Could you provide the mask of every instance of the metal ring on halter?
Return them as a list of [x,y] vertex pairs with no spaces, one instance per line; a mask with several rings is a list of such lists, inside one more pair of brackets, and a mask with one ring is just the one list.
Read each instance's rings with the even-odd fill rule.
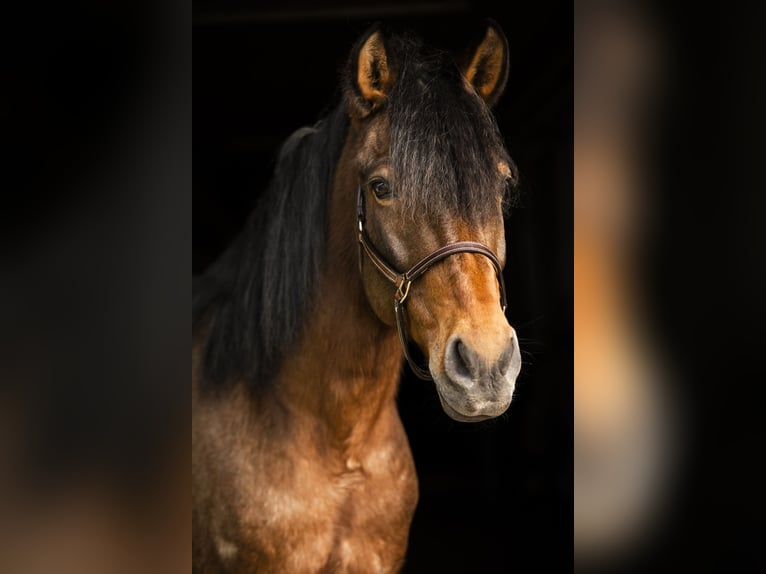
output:
[[[408,280],[403,276],[401,281],[397,287],[397,292],[395,297],[400,305],[405,301],[409,293],[412,281]],[[405,286],[404,291],[402,289],[403,286]]]

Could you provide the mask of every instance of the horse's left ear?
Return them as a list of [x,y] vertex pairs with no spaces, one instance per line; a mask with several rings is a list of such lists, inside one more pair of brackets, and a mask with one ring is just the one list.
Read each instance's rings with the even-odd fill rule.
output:
[[478,45],[462,59],[458,63],[467,81],[490,107],[494,106],[499,99],[505,87],[508,76],[509,62],[507,39],[499,25],[492,20],[488,20],[485,33]]

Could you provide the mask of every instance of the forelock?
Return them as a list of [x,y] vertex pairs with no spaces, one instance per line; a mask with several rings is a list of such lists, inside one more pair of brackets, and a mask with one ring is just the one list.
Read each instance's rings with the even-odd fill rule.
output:
[[433,215],[448,212],[474,218],[494,213],[500,196],[498,162],[508,160],[496,123],[489,109],[477,95],[466,88],[461,73],[448,55],[437,51],[426,52],[422,45],[408,39],[399,46],[399,77],[390,95],[387,107],[390,124],[390,159],[397,189],[405,210],[414,214]]

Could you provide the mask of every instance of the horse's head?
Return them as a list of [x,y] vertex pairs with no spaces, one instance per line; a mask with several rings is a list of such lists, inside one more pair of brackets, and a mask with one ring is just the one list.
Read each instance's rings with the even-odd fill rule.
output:
[[[508,69],[507,41],[499,27],[489,22],[481,40],[461,59],[454,59],[443,52],[427,48],[415,37],[390,35],[381,28],[373,28],[358,43],[348,66],[346,93],[351,119],[352,165],[358,174],[364,237],[380,257],[400,278],[388,276],[368,250],[361,263],[363,287],[373,311],[386,324],[397,325],[393,295],[406,298],[399,321],[406,336],[405,349],[415,343],[425,358],[446,414],[459,421],[476,421],[501,415],[509,406],[521,364],[519,347],[514,329],[508,324],[501,303],[500,267],[505,261],[503,206],[508,187],[516,171],[502,143],[490,110],[503,91]],[[462,241],[488,248],[489,254],[463,248],[435,261],[411,282],[401,282],[402,275],[431,253]]]

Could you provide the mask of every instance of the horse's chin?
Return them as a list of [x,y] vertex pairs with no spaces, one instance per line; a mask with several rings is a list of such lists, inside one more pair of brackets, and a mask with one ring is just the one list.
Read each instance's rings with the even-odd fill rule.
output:
[[434,380],[438,396],[444,412],[451,418],[460,422],[479,422],[495,418],[503,414],[510,405],[514,386],[513,382],[505,381],[506,389],[500,396],[478,400],[468,395],[456,397],[454,392],[444,392],[445,381],[443,376],[439,377],[434,376]]
[[481,422],[495,417],[492,415],[465,415],[460,413],[451,407],[442,396],[438,394],[444,412],[451,418],[459,422]]

